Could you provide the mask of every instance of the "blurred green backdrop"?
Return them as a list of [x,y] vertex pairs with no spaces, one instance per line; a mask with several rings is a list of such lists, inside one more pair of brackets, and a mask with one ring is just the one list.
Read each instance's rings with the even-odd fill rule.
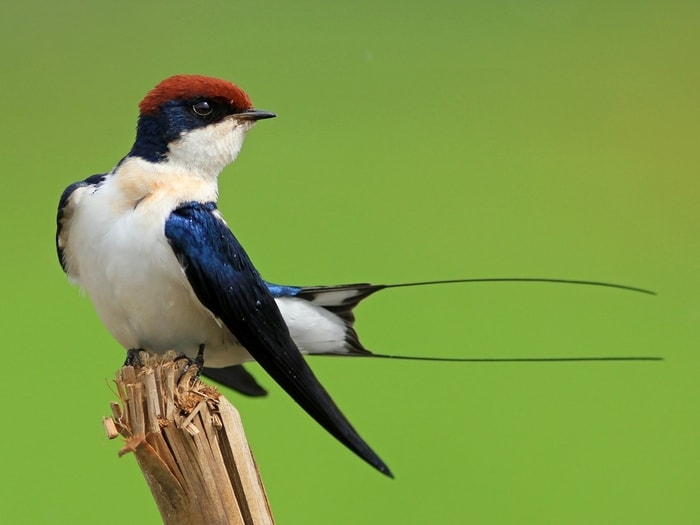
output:
[[88,300],[66,282],[54,255],[55,203],[66,184],[110,169],[131,146],[138,102],[148,89],[170,74],[186,72],[224,77],[242,85],[257,106],[277,112],[280,118],[257,125],[238,162],[222,174],[220,208],[266,278],[295,285],[360,281],[385,282],[491,276],[542,276],[608,280],[654,288],[658,298],[608,290],[541,285],[470,285],[386,291],[360,307],[358,325],[366,345],[379,352],[455,356],[663,355],[663,363],[470,365],[313,359],[312,366],[350,419],[396,473],[396,481],[382,478],[327,435],[253,365],[271,395],[264,401],[229,395],[241,412],[279,524],[424,523],[690,524],[700,522],[698,335],[700,284],[698,138],[700,130],[699,3],[683,2],[508,1],[488,3],[368,1],[352,2],[39,2],[6,3],[0,23],[3,110],[1,136],[4,345],[1,512],[4,523],[156,523],[158,514],[132,457],[116,458],[120,443],[106,441],[100,422],[114,396],[109,385],[124,353],[100,325]]

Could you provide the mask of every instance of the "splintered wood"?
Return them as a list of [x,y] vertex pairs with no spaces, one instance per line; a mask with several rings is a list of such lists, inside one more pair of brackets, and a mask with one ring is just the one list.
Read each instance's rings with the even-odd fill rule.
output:
[[142,367],[125,366],[117,372],[116,383],[121,404],[111,403],[112,416],[103,420],[105,430],[110,440],[120,435],[127,441],[119,454],[134,453],[166,525],[205,524],[265,525],[274,523],[261,479],[245,437],[238,411],[215,389],[196,379],[193,369],[187,370],[187,360],[174,360],[173,355],[153,356],[141,351]]

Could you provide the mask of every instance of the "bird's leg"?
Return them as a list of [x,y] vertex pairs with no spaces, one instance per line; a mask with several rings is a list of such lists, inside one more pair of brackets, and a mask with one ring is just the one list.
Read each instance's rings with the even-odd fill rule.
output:
[[204,366],[204,356],[205,344],[200,344],[199,346],[198,353],[195,359],[194,358],[194,363],[198,368],[198,376],[200,373]]
[[144,349],[136,349],[132,348],[127,350],[127,356],[123,366],[132,366],[136,368],[140,368],[144,366],[140,356],[140,352]]

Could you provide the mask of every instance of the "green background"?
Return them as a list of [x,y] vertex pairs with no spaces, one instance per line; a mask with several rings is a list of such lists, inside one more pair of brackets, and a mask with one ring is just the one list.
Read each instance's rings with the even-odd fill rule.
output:
[[207,74],[239,82],[257,105],[280,116],[253,129],[239,161],[222,174],[220,208],[266,278],[289,284],[329,284],[358,281],[385,282],[495,276],[540,276],[606,280],[654,288],[659,297],[575,286],[483,284],[385,291],[360,307],[358,326],[366,346],[381,353],[456,356],[661,355],[665,362],[614,364],[441,364],[316,358],[310,363],[348,417],[397,474],[393,482],[376,473],[322,431],[256,365],[251,367],[271,393],[265,401],[229,396],[241,413],[279,524],[421,523],[683,524],[700,523],[699,382],[700,260],[698,159],[700,71],[699,3],[689,2],[517,1],[499,2],[99,2],[65,1],[6,3],[0,22],[2,88],[1,169],[3,332],[1,520],[5,523],[155,523],[160,519],[133,457],[117,458],[120,442],[106,440],[100,421],[114,398],[110,384],[124,354],[98,321],[88,300],[62,276],[54,251],[55,208],[60,192],[71,182],[111,168],[131,147],[138,100],[158,81],[176,72]]

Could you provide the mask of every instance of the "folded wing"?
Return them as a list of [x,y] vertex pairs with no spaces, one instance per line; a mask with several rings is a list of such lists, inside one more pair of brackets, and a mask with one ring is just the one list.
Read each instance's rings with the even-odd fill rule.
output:
[[358,434],[343,415],[314,375],[291,338],[289,331],[272,295],[245,252],[219,214],[214,203],[193,203],[185,203],[172,212],[165,225],[165,235],[179,261],[195,293],[204,306],[219,318],[244,347],[288,394],[324,428],[359,456],[384,474],[391,476],[389,469]]

